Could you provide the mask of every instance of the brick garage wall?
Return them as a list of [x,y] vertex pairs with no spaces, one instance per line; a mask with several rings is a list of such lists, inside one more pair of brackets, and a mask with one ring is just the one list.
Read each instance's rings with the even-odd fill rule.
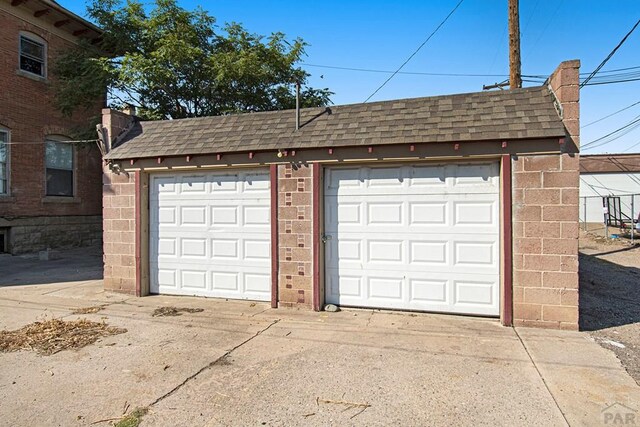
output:
[[515,325],[578,329],[578,189],[578,155],[562,155],[522,156],[513,162],[513,204],[514,320]]
[[519,326],[534,326],[577,330],[579,323],[579,279],[578,274],[579,156],[577,152],[579,145],[579,61],[569,61],[561,64],[550,78],[549,83],[562,108],[562,115],[566,130],[564,147],[565,153],[560,155],[532,155],[516,157],[512,162],[513,204],[513,301],[514,325]]
[[[58,51],[74,46],[72,42],[58,35],[59,30],[36,18],[29,18],[38,21],[38,26],[0,10],[0,52],[0,91],[2,98],[0,105],[0,126],[8,128],[14,145],[9,148],[10,168],[10,197],[0,196],[0,226],[18,227],[10,232],[19,237],[25,227],[29,227],[34,236],[42,235],[43,241],[26,244],[24,239],[17,240],[11,247],[16,247],[14,253],[46,247],[58,247],[55,239],[46,239],[51,233],[46,217],[77,217],[67,219],[69,223],[79,223],[101,214],[101,155],[95,144],[81,144],[76,146],[75,168],[76,196],[70,204],[68,200],[52,200],[45,197],[45,145],[32,142],[44,142],[46,136],[55,134],[73,137],[76,129],[81,128],[86,129],[90,124],[91,118],[99,115],[103,100],[97,100],[95,110],[79,112],[70,117],[63,116],[54,106],[54,96],[51,83],[55,78],[51,70]],[[32,78],[18,74],[18,44],[20,31],[32,32],[47,41],[47,61],[48,67],[47,80]],[[93,241],[94,229],[75,241],[81,242]],[[63,246],[70,242],[62,236],[60,240]],[[34,223],[40,218],[40,227]],[[20,144],[20,142],[31,142],[31,144]]]
[[136,294],[135,249],[136,244],[135,237],[135,200],[136,174],[132,173],[128,175],[124,173],[117,175],[105,168],[103,179],[103,212],[104,286],[106,290],[132,294]]
[[310,165],[296,164],[278,165],[278,237],[279,241],[278,256],[279,260],[278,295],[279,306],[305,306],[309,309],[312,305],[313,274],[312,251],[312,170]]

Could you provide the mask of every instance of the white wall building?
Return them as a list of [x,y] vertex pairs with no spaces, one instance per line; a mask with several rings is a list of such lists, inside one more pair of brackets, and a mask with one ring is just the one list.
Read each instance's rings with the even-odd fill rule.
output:
[[620,196],[620,203],[622,212],[629,216],[637,219],[640,212],[640,154],[612,154],[582,155],[580,159],[580,221],[590,223],[604,223],[603,196]]

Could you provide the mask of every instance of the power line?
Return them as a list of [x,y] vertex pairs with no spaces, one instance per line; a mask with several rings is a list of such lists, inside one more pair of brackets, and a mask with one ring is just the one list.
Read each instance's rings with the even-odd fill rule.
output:
[[409,57],[399,68],[368,97],[364,102],[366,103],[396,75],[421,49],[436,33],[446,22],[453,14],[463,2],[465,0],[460,0],[457,4],[452,10],[445,18],[427,38]]
[[[487,74],[465,73],[445,73],[423,72],[408,72],[402,71],[398,72],[390,70],[375,69],[358,67],[351,67],[319,64],[301,63],[303,66],[326,69],[331,69],[345,71],[391,74],[427,76],[462,77],[508,77],[508,74]],[[613,81],[614,78],[629,77],[629,79],[619,81],[634,81],[640,78],[640,71],[614,74],[620,71],[633,70],[640,70],[640,66],[631,67],[601,71],[598,76],[593,77],[599,81],[607,79],[612,80],[612,82],[618,82],[618,80]],[[543,82],[549,77],[543,74],[523,74],[523,77],[529,79],[530,82]],[[591,73],[581,73],[581,75],[587,75]],[[588,85],[597,84],[595,82]],[[609,75],[601,75],[605,73]]]
[[613,131],[582,146],[581,149],[588,150],[602,146],[614,141],[627,134],[640,126],[640,115],[639,115],[623,126]]
[[588,123],[588,124],[581,126],[583,128],[587,127],[593,124],[597,123],[615,115],[630,108],[631,108],[636,105],[640,104],[640,100],[630,105],[612,113],[608,115],[594,121]]
[[546,31],[555,18],[555,17],[563,4],[563,0],[557,1],[557,7],[554,11],[550,16],[550,18],[532,46],[528,51],[526,56],[524,57],[523,62],[527,61],[531,55],[531,54],[535,49]]
[[580,86],[581,87],[585,86],[598,72],[609,60],[624,43],[627,39],[633,32],[640,23],[640,18],[629,32],[628,32],[618,44],[609,54],[588,77],[584,80]]
[[49,143],[61,143],[65,144],[80,143],[90,143],[97,142],[97,139],[90,139],[86,140],[57,140],[35,141],[16,141],[12,140],[7,142],[0,141],[0,145],[43,145]]
[[366,72],[373,73],[394,74],[392,73],[407,75],[441,76],[458,77],[509,77],[505,74],[477,74],[455,73],[441,73],[419,72],[409,72],[386,70],[358,68],[325,65],[302,63],[301,65],[312,67],[329,69],[333,69],[349,71]]
[[624,150],[623,151],[623,152],[627,152],[632,149],[639,145],[640,145],[640,141],[636,143]]
[[590,83],[580,86],[589,86],[604,85],[609,84],[624,83],[629,82],[640,81],[640,77],[636,78],[618,80],[606,81]]

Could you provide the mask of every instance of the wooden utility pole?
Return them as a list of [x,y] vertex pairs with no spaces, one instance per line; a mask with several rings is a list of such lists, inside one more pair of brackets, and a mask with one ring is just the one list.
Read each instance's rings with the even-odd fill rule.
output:
[[520,40],[519,11],[519,0],[508,0],[509,38],[510,83],[510,89],[522,88],[521,69]]

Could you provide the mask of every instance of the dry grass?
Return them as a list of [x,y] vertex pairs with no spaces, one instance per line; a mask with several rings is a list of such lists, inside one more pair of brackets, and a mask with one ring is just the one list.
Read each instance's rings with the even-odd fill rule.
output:
[[58,319],[53,319],[31,323],[17,330],[9,331],[0,331],[0,352],[12,352],[24,350],[31,350],[43,355],[51,355],[63,350],[72,349],[78,349],[94,343],[101,337],[126,333],[126,329],[108,326],[105,322],[94,322],[84,319],[69,321],[65,321]]
[[183,312],[191,313],[196,313],[205,311],[201,308],[182,308],[170,306],[165,307],[161,307],[154,310],[152,316],[156,317],[175,316],[180,316]]
[[93,306],[89,307],[79,308],[73,311],[72,310],[72,314],[78,315],[79,314],[93,314],[98,312],[102,310],[107,306],[104,305],[101,305],[97,306]]

